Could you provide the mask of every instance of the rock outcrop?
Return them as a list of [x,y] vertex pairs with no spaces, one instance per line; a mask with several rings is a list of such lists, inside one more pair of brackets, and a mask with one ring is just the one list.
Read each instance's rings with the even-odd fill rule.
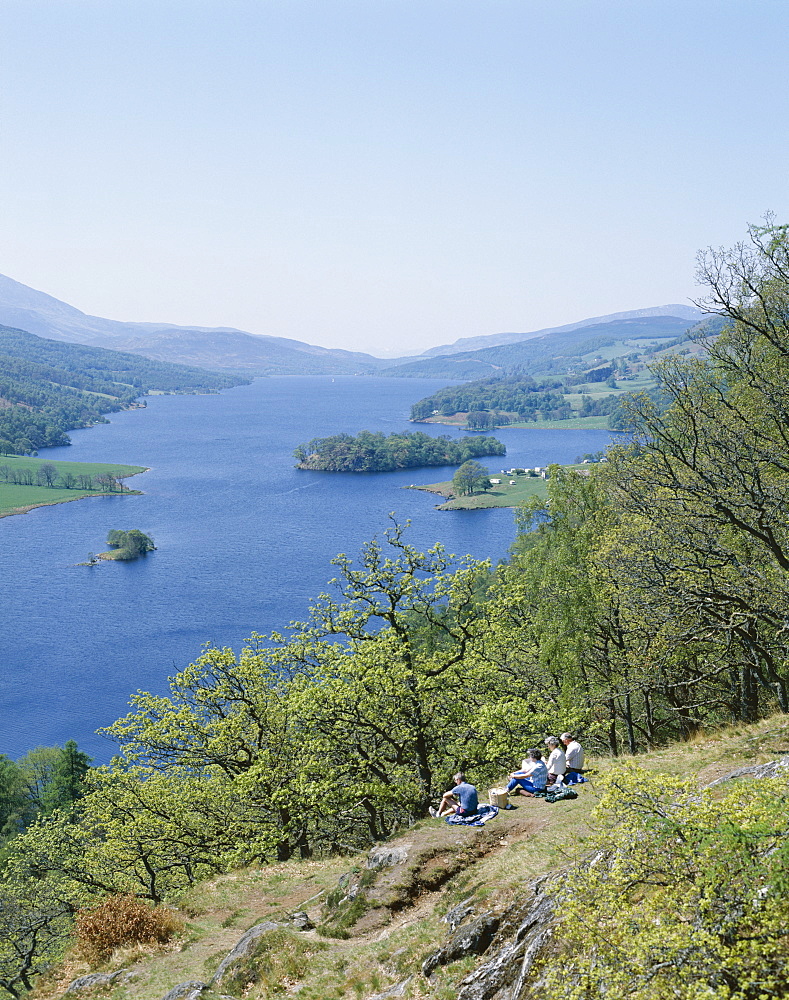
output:
[[216,972],[208,985],[214,989],[225,986],[235,986],[240,976],[243,978],[243,973],[249,966],[255,955],[262,939],[271,932],[280,928],[281,924],[271,921],[265,921],[255,925],[244,934],[233,949],[220,964]]
[[128,970],[122,969],[112,973],[94,973],[79,977],[71,982],[65,991],[65,995],[95,989],[96,987],[105,986],[113,983],[124,975],[128,975]]

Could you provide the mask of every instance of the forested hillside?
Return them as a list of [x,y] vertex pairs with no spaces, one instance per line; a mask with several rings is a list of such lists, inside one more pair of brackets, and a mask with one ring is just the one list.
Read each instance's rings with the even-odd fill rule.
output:
[[648,390],[656,401],[662,398],[650,373],[652,364],[674,353],[704,356],[707,344],[714,341],[723,328],[723,320],[712,315],[673,339],[659,336],[661,328],[653,329],[652,336],[638,335],[619,340],[610,339],[601,345],[596,341],[585,356],[553,358],[549,367],[556,369],[557,374],[532,376],[529,371],[538,371],[539,364],[526,363],[502,368],[496,375],[443,388],[413,404],[410,416],[413,421],[459,422],[445,418],[465,417],[467,430],[483,430],[511,424],[607,416],[607,426],[619,430],[628,428],[627,395]]
[[[731,321],[705,357],[671,356],[654,369],[667,405],[658,407],[646,396],[630,401],[634,434],[587,477],[554,467],[547,496],[524,509],[510,562],[497,566],[413,549],[399,524],[366,546],[358,559],[336,557],[336,578],[303,619],[267,638],[254,634],[243,652],[213,648],[172,677],[169,697],[137,692],[130,713],[105,731],[119,746],[113,764],[87,772],[82,798],[36,825],[19,818],[6,843],[0,890],[6,905],[0,983],[12,995],[30,981],[67,939],[75,911],[110,895],[133,894],[153,904],[176,899],[196,883],[239,868],[365,849],[424,817],[455,771],[466,770],[482,788],[549,733],[574,730],[590,752],[609,757],[651,750],[726,723],[743,723],[789,710],[789,521],[789,231],[784,227],[751,230],[748,245],[703,257],[701,273],[711,291],[708,306]],[[616,771],[609,782],[607,841],[592,841],[596,868],[557,884],[557,915],[567,913],[561,962],[550,965],[551,992],[563,996],[746,1000],[786,994],[786,781],[777,781],[766,794],[746,785],[718,797],[682,783]],[[524,978],[511,996],[532,996]]]
[[41,448],[69,444],[67,430],[91,425],[104,420],[104,414],[129,407],[139,397],[153,390],[168,392],[208,392],[246,383],[243,377],[154,361],[132,354],[45,339],[20,330],[0,326],[0,452],[26,454]]

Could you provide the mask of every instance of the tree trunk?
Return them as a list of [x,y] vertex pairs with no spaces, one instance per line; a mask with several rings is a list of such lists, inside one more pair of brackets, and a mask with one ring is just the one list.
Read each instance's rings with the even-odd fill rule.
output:
[[636,755],[637,748],[632,715],[631,696],[628,691],[625,696],[625,717],[627,728],[629,750],[632,755]]
[[609,717],[608,738],[610,751],[612,756],[617,757],[619,752],[618,747],[618,743],[616,727],[616,711],[614,698],[608,700]]

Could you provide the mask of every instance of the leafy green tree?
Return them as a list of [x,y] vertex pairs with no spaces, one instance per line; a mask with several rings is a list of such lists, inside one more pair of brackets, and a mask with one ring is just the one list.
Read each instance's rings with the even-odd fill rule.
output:
[[28,454],[36,454],[36,447],[32,441],[27,437],[22,436],[16,439],[14,443],[14,449],[17,454],[27,455]]
[[472,460],[463,463],[453,476],[452,483],[453,490],[460,495],[469,495],[477,491],[490,488],[489,473],[481,464]]
[[37,475],[39,483],[48,487],[53,487],[58,477],[57,467],[51,463],[44,463],[37,469]]
[[663,633],[685,648],[695,644],[718,670],[725,669],[731,717],[752,720],[774,699],[782,711],[789,711],[789,651],[783,626],[789,612],[789,529],[785,515],[789,497],[789,325],[789,239],[786,228],[751,229],[749,244],[701,255],[701,275],[712,291],[704,306],[726,317],[730,323],[708,348],[708,360],[674,356],[654,368],[668,406],[661,407],[648,397],[635,397],[628,405],[636,435],[633,444],[613,450],[611,467],[617,499],[629,530],[628,560],[620,559],[620,577],[635,601],[652,606],[651,618],[664,618]]
[[495,427],[495,420],[493,416],[490,412],[481,410],[475,410],[468,413],[467,420],[467,425],[470,430],[487,430]]
[[596,839],[594,863],[577,867],[556,891],[562,961],[551,957],[538,972],[541,987],[553,995],[580,998],[627,997],[640,1000],[669,996],[687,1000],[713,996],[725,1000],[754,1000],[785,995],[789,940],[787,936],[789,865],[786,835],[787,794],[784,781],[735,784],[726,792],[699,790],[695,782],[656,775],[632,767],[617,770],[605,778],[597,816],[601,829]]
[[74,740],[68,740],[53,767],[51,775],[43,789],[42,804],[44,813],[51,813],[57,808],[67,813],[86,792],[85,778],[90,768],[91,758],[79,750]]
[[107,543],[114,552],[114,559],[127,560],[135,559],[156,549],[152,538],[137,529],[125,531],[114,529],[108,533]]
[[26,815],[29,809],[29,799],[26,793],[25,780],[17,764],[5,755],[0,755],[0,842],[17,833],[23,828]]
[[44,794],[63,752],[60,747],[45,747],[41,746],[30,749],[18,762],[18,767],[24,781],[27,796],[37,814],[43,807]]
[[55,959],[59,958],[70,935],[73,921],[70,909],[61,900],[43,890],[41,884],[31,880],[26,884],[24,893],[18,896],[0,883],[0,988],[10,997],[19,998],[33,988],[36,976],[45,971]]

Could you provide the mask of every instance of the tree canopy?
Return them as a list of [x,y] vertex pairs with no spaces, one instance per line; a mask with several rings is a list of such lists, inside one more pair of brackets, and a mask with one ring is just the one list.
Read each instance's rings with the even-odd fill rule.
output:
[[298,468],[333,472],[367,472],[392,471],[405,468],[461,464],[471,458],[484,455],[504,455],[507,448],[499,441],[490,437],[466,437],[454,439],[446,435],[433,437],[420,432],[406,432],[387,435],[364,431],[355,437],[345,434],[311,440],[294,451]]
[[155,550],[153,539],[138,529],[131,529],[127,531],[113,529],[108,533],[107,542],[112,551],[111,555],[113,559],[124,561],[135,559]]

